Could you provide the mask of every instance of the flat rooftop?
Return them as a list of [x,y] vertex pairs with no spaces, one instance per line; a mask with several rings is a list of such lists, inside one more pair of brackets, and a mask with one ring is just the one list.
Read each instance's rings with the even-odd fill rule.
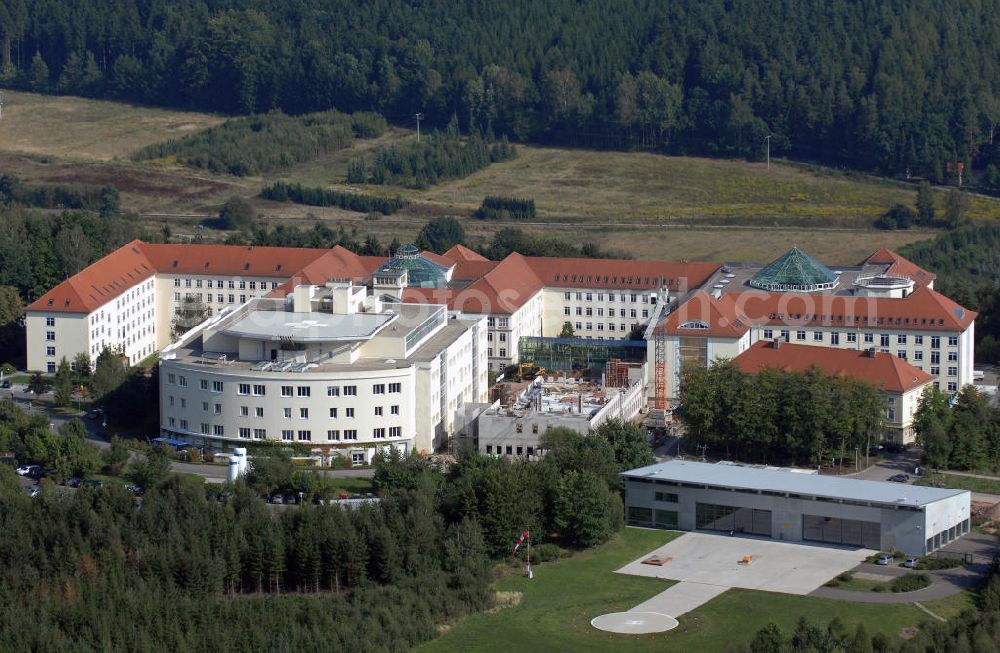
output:
[[717,488],[786,493],[806,497],[817,497],[902,506],[923,506],[961,494],[970,494],[968,490],[945,489],[910,485],[906,484],[763,469],[736,465],[673,460],[627,471],[621,474],[627,478],[661,480],[704,485]]
[[370,339],[383,327],[397,317],[395,313],[371,313],[337,314],[317,312],[297,312],[253,310],[233,324],[225,327],[222,331],[230,335],[268,341],[276,341],[288,337],[298,342],[323,342],[352,341]]
[[[751,263],[728,263],[715,273],[702,287],[706,292],[719,291],[723,293],[736,292],[742,292],[753,289],[749,283],[751,278],[763,269],[766,265]],[[846,295],[853,294],[858,289],[854,284],[857,278],[881,273],[888,269],[889,265],[872,265],[858,266],[829,266],[832,271],[840,273],[839,281],[836,287],[828,290],[816,291],[815,294],[825,294]]]

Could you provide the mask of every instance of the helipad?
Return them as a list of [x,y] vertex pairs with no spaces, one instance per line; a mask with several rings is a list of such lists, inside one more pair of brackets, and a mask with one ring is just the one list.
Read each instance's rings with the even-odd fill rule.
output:
[[595,628],[606,631],[623,634],[646,634],[666,631],[677,627],[678,621],[671,616],[653,612],[633,612],[629,611],[605,614],[594,618],[591,623]]

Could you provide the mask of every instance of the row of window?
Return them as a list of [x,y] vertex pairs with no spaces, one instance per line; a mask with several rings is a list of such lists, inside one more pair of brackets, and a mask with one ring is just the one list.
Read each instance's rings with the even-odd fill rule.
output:
[[[605,302],[605,293],[601,292],[564,292],[564,301],[570,301],[575,298],[576,301],[594,301]],[[643,303],[656,304],[656,296],[652,295],[632,293],[629,294],[621,293],[617,295],[618,299],[622,304],[629,300],[632,303]],[[612,292],[607,292],[607,301],[613,303],[616,301],[616,294]]]
[[[342,414],[337,407],[328,407],[329,418],[336,419],[341,416],[345,418],[355,418],[355,407],[344,407]],[[221,415],[223,411],[223,404],[203,401],[201,407],[204,412],[212,411],[215,415]],[[293,407],[282,407],[282,418],[291,419],[293,415]],[[309,419],[309,407],[299,407],[298,412],[300,419]],[[250,417],[250,406],[239,406],[240,417]],[[264,418],[264,407],[258,405],[254,410],[254,418]],[[400,415],[400,406],[397,404],[389,406],[389,415]],[[373,406],[374,416],[379,417],[384,416],[384,406]],[[168,406],[175,406],[178,400],[171,394],[168,398]],[[181,408],[186,408],[186,399],[182,397],[178,401]]]
[[[266,388],[265,384],[237,383],[237,394],[243,396],[266,396]],[[280,390],[281,397],[291,397],[296,396],[305,398],[311,396],[311,386],[303,386],[281,385]],[[358,394],[356,385],[335,386],[331,385],[326,388],[328,397],[354,396]],[[372,394],[376,395],[401,393],[401,383],[396,382],[387,384],[381,383],[372,385]],[[224,381],[200,379],[198,387],[202,390],[210,390],[215,393],[223,393],[225,388]],[[186,376],[168,372],[166,383],[183,387],[188,385]]]
[[[529,457],[535,455],[535,448],[532,446],[525,447],[521,446],[506,445],[506,448],[502,445],[497,445],[494,452],[494,445],[486,445],[486,453],[490,455],[494,454],[499,455],[516,455],[521,456],[527,454]],[[539,449],[539,454],[542,452]]]
[[[891,343],[891,334],[883,333],[879,334],[879,343],[881,347],[889,347]],[[817,330],[812,332],[812,341],[817,342],[825,342],[826,332]],[[939,349],[941,345],[941,336],[930,336],[930,345],[932,349]],[[831,345],[839,345],[841,333],[834,331],[829,333]],[[856,343],[858,339],[858,332],[848,332],[844,334],[848,343]],[[796,331],[795,340],[800,341],[807,341],[807,330],[801,329]],[[875,333],[863,333],[863,342],[867,344],[874,344]],[[896,344],[908,344],[908,334],[896,334]],[[779,329],[780,338],[790,342],[791,333],[789,329]],[[949,347],[957,347],[959,338],[955,336],[947,336],[947,343]],[[924,335],[913,335],[913,344],[919,346],[924,345]],[[774,339],[774,329],[763,329],[763,339]]]
[[[575,312],[576,316],[585,316],[589,317],[593,316],[604,317],[604,308],[593,309],[589,307],[585,308],[580,307],[576,307]],[[628,309],[628,317],[637,318],[639,312],[635,309]],[[607,311],[607,317],[616,317],[616,309],[610,307]],[[617,315],[621,317],[626,317],[626,309],[617,309]],[[649,309],[642,309],[641,314],[642,318],[649,318]],[[564,307],[564,316],[571,316],[571,307]]]
[[[253,281],[215,280],[209,279],[204,281],[205,287],[210,289],[214,287],[220,289],[226,287],[229,289],[245,289],[256,290],[259,282]],[[203,279],[193,279],[188,278],[183,280],[183,287],[191,289],[193,281],[193,287],[202,289]],[[261,281],[259,284],[261,290],[267,290],[270,282],[270,289],[277,289],[279,282],[271,282]],[[173,278],[173,284],[176,289],[182,287],[182,280],[178,278]]]
[[[312,441],[312,431],[304,429],[300,430],[284,429],[280,433],[282,441]],[[353,429],[337,430],[327,430],[327,441],[354,441],[358,439],[358,431]],[[401,427],[380,427],[373,429],[372,439],[398,438],[402,437]],[[251,439],[263,440],[267,438],[267,430],[262,428],[255,428],[239,427],[238,436],[243,439]],[[200,423],[200,432],[206,435],[225,436],[225,425]],[[169,427],[179,428],[183,430],[188,430],[188,421],[184,419],[177,420],[171,416],[168,421]]]

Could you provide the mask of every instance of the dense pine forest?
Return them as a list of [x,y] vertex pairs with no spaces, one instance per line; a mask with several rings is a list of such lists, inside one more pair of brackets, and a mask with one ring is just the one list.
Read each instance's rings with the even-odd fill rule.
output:
[[589,147],[646,147],[671,152],[761,157],[764,137],[771,133],[772,153],[942,181],[955,180],[960,166],[984,169],[1000,157],[994,135],[1000,115],[1000,1],[962,3],[798,0],[680,0],[674,3],[645,0],[419,3],[391,0],[359,3],[342,0],[121,0],[80,3],[67,0],[9,0],[0,5],[0,83],[33,90],[71,93],[240,114],[281,110],[294,114],[335,108],[343,111],[372,110],[400,124],[422,111],[427,125],[442,127],[456,114],[463,130]]

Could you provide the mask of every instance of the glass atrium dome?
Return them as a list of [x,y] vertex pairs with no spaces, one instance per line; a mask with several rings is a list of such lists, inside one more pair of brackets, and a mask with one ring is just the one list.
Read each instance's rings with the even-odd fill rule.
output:
[[448,283],[447,275],[448,269],[441,265],[424,257],[415,245],[408,244],[400,247],[391,258],[379,267],[374,273],[405,270],[407,274],[407,285],[411,287],[432,288],[438,288],[447,287]]
[[831,289],[838,285],[839,275],[794,246],[789,251],[754,275],[749,282],[751,287],[769,291],[785,291],[808,292]]

